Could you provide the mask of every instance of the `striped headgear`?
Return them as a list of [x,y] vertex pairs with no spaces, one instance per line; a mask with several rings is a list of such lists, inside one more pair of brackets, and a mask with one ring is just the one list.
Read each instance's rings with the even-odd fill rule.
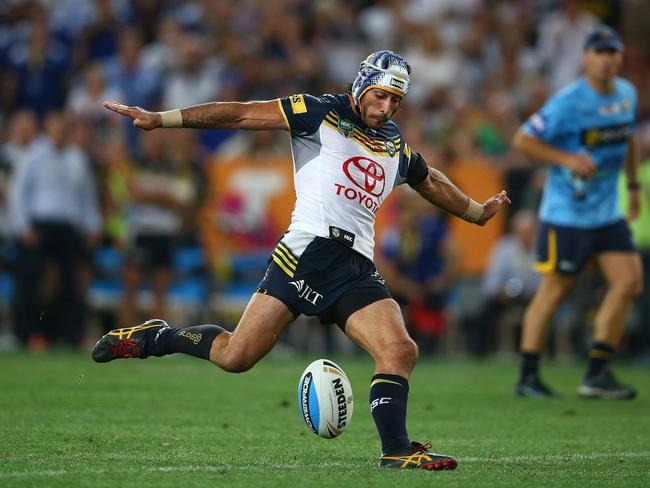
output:
[[360,65],[359,71],[352,85],[352,94],[355,104],[358,105],[360,100],[365,92],[372,88],[378,88],[401,96],[405,96],[410,86],[410,77],[411,69],[409,65],[403,57],[389,50],[381,50],[370,54]]

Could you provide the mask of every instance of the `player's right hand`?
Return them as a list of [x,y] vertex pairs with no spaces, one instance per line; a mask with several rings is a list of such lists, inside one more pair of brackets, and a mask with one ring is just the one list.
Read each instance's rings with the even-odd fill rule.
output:
[[591,178],[596,172],[597,168],[595,163],[589,154],[584,153],[570,154],[566,160],[566,165],[576,177],[587,180]]
[[108,109],[117,113],[131,118],[135,127],[147,130],[151,130],[162,127],[162,119],[159,113],[148,111],[136,106],[128,106],[112,101],[106,101],[103,105]]
[[483,213],[479,219],[475,223],[480,226],[485,225],[502,207],[512,203],[508,196],[505,190],[503,190],[492,197],[486,201],[483,205]]

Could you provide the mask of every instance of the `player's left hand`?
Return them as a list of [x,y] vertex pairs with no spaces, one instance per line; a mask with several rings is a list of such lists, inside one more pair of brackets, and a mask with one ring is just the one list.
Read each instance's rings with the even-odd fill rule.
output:
[[483,205],[484,209],[482,215],[476,223],[478,225],[482,226],[494,216],[499,211],[502,206],[507,204],[511,204],[511,201],[507,195],[506,191],[503,190],[486,201]]
[[639,189],[635,190],[630,190],[629,193],[628,221],[634,221],[638,216],[640,211],[641,203],[640,193],[641,193]]

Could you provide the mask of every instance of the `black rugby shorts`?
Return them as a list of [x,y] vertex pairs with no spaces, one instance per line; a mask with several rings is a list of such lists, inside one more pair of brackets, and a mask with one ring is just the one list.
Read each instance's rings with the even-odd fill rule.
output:
[[337,241],[316,236],[298,259],[285,243],[280,241],[271,255],[266,273],[256,292],[268,294],[282,301],[296,317],[302,314],[309,316],[318,316],[323,325],[335,323],[343,330],[349,317],[355,312],[374,302],[391,297],[383,279],[372,261],[349,247]]

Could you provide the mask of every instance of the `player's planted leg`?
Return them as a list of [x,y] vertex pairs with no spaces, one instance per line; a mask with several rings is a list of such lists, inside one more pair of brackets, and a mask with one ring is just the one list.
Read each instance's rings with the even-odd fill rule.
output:
[[637,391],[632,387],[619,383],[612,371],[609,363],[615,351],[615,345],[619,344],[624,333],[625,323],[634,300],[641,293],[643,272],[640,258],[637,253],[625,252],[606,252],[597,256],[597,261],[608,283],[608,291],[598,310],[595,321],[596,328],[594,342],[590,351],[587,371],[584,379],[578,387],[578,393],[581,397],[611,400],[631,399],[636,397]]
[[406,469],[448,470],[457,468],[457,462],[454,457],[427,452],[432,445],[409,441],[406,425],[406,415],[409,386],[408,379],[417,359],[418,353],[417,347],[407,334],[398,305],[391,299],[384,299],[366,306],[352,314],[346,324],[346,334],[355,342],[368,351],[375,361],[375,374],[372,380],[369,399],[371,411],[382,442],[382,454],[379,460],[379,467]]
[[515,394],[522,397],[541,398],[551,398],[559,396],[542,382],[539,371],[539,363],[541,352],[543,351],[553,314],[562,300],[574,285],[575,277],[553,273],[543,275],[539,288],[531,302],[528,306],[524,316],[521,344],[521,363],[520,376],[515,387]]

